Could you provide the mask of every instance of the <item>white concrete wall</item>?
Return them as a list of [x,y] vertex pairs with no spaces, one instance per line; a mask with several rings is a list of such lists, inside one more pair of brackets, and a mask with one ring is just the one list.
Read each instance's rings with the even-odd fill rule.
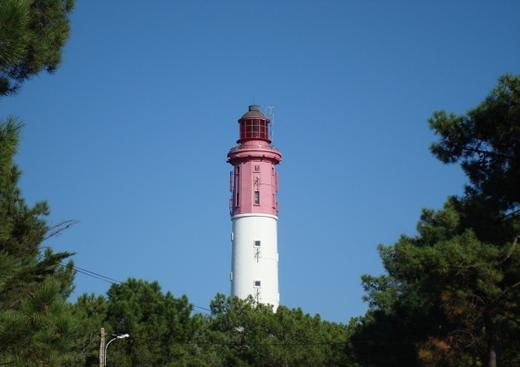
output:
[[[273,305],[275,311],[279,304],[278,273],[277,228],[277,217],[263,214],[243,214],[232,217],[232,263],[231,286],[231,294],[240,298],[245,298],[250,295],[261,303]],[[261,246],[255,246],[255,241],[261,241]],[[261,281],[261,286],[255,286],[255,281]]]

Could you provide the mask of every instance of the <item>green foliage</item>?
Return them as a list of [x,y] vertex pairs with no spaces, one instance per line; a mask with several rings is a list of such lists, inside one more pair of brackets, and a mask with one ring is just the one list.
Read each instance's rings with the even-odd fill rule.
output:
[[429,121],[431,127],[440,137],[440,141],[432,145],[432,152],[442,161],[448,163],[459,162],[469,178],[473,189],[490,196],[505,209],[518,205],[520,201],[520,138],[520,76],[505,75],[499,79],[499,84],[483,102],[463,116],[442,112],[435,112]]
[[460,203],[461,219],[465,226],[473,228],[478,237],[482,240],[496,244],[507,243],[520,232],[520,222],[518,218],[520,205],[520,76],[505,75],[499,79],[498,85],[484,101],[465,115],[459,115],[442,111],[434,113],[429,122],[431,127],[441,139],[431,146],[432,153],[445,163],[459,162],[470,181],[466,189],[466,196]]
[[54,253],[49,249],[40,254],[40,246],[47,231],[47,226],[43,218],[48,212],[47,205],[42,202],[29,207],[23,199],[17,184],[20,173],[13,160],[17,149],[20,125],[10,117],[6,122],[0,123],[0,269],[0,346],[0,364],[8,364],[22,366],[62,366],[73,357],[70,353],[70,340],[66,337],[71,335],[74,325],[69,305],[65,302],[72,289],[73,272],[72,263],[64,266],[60,263],[71,254],[65,253]]
[[106,314],[103,323],[108,333],[118,334],[129,333],[131,338],[115,342],[110,351],[108,358],[111,364],[125,366],[165,366],[174,365],[175,361],[186,361],[191,350],[190,344],[195,337],[200,325],[200,319],[191,316],[192,308],[185,296],[176,299],[170,292],[163,293],[157,282],[150,283],[142,280],[130,279],[124,283],[113,285],[107,293]]
[[418,233],[415,237],[403,236],[392,246],[379,246],[380,254],[388,274],[378,277],[366,276],[362,278],[370,308],[368,314],[355,322],[351,344],[356,355],[366,366],[391,366],[404,365],[431,366],[517,366],[520,362],[520,250],[517,245],[520,238],[520,225],[518,216],[520,177],[520,78],[508,75],[499,79],[499,85],[483,103],[463,116],[436,111],[430,120],[430,125],[440,137],[440,141],[432,145],[432,152],[445,163],[460,162],[469,179],[464,198],[450,197],[442,210],[424,210],[417,226]]
[[252,298],[245,300],[234,298],[227,298],[222,295],[217,295],[211,304],[212,313],[207,330],[207,341],[220,359],[217,365],[230,366],[352,366],[356,365],[348,358],[345,347],[348,337],[348,332],[345,326],[324,321],[320,319],[319,315],[312,316],[304,313],[299,309],[292,310],[282,306],[274,313],[271,307],[255,303]]
[[[150,283],[140,280],[130,279],[124,283],[113,285],[107,294],[107,299],[91,296],[81,296],[74,308],[80,319],[93,321],[87,327],[89,331],[98,331],[102,326],[111,334],[130,333],[130,338],[116,341],[110,345],[107,361],[108,365],[127,366],[316,366],[357,366],[349,356],[346,346],[349,336],[349,329],[344,325],[322,321],[318,315],[312,316],[304,313],[299,309],[290,310],[282,306],[274,313],[271,307],[255,303],[252,299],[243,300],[217,295],[211,303],[211,315],[193,314],[192,309],[185,296],[176,299],[169,293],[163,293],[157,283]],[[97,354],[99,338],[95,338],[95,343],[89,343],[80,365],[97,366]]]
[[[480,242],[469,228],[461,233],[446,236],[459,220],[453,207],[448,202],[444,209],[438,212],[426,211],[418,226],[419,234],[412,238],[404,236],[393,246],[379,248],[388,275],[377,278],[364,277],[364,286],[367,291],[371,309],[359,325],[358,330],[352,341],[359,356],[376,366],[393,366],[403,362],[403,355],[407,355],[410,365],[418,365],[420,360],[425,366],[440,363],[444,365],[463,366],[462,360],[485,362],[490,339],[500,337],[503,351],[510,356],[509,362],[503,365],[514,366],[520,356],[517,352],[519,344],[509,336],[517,334],[520,311],[519,295],[516,289],[520,275],[520,251],[516,247],[512,250]],[[382,350],[397,350],[398,359],[380,357]],[[450,223],[445,218],[452,218]],[[500,336],[496,335],[500,329]]]
[[0,96],[15,92],[22,82],[31,76],[43,70],[53,72],[60,63],[62,49],[69,35],[69,21],[68,17],[74,5],[74,0],[1,0],[0,5]]
[[[18,187],[20,172],[13,161],[17,150],[21,124],[11,117],[4,122],[0,121],[0,344],[0,365],[19,366],[73,366],[77,356],[73,351],[73,336],[78,334],[77,325],[71,307],[66,301],[71,292],[74,273],[72,263],[62,266],[62,261],[69,257],[69,253],[54,253],[49,249],[42,253],[41,245],[49,229],[44,219],[50,210],[45,202],[40,202],[31,207],[26,204]],[[42,70],[53,71],[60,62],[62,48],[69,31],[67,15],[72,9],[73,1],[49,0],[2,0],[0,4],[0,96],[14,92],[24,80]]]
[[71,366],[99,366],[99,339],[100,329],[104,324],[106,318],[107,308],[107,303],[104,297],[91,294],[84,294],[79,297],[73,305],[71,310],[75,323],[75,332],[72,337],[73,341],[71,348],[72,353],[76,358],[74,362]]

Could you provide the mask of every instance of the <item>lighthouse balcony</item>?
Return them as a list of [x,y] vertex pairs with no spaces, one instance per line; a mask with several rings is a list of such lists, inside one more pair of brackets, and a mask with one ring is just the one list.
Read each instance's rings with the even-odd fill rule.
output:
[[253,158],[267,159],[273,161],[276,165],[282,160],[281,154],[274,146],[265,144],[254,144],[248,143],[238,145],[230,149],[228,153],[228,162],[232,163],[248,159]]
[[280,151],[272,144],[260,144],[262,143],[254,144],[250,142],[249,142],[247,143],[239,144],[236,146],[230,149],[230,153],[238,150],[251,149],[257,149],[270,150],[278,152]]

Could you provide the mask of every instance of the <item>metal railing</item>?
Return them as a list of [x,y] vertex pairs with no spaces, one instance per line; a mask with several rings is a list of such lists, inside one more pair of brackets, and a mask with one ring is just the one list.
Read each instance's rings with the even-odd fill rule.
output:
[[258,148],[268,150],[274,150],[278,152],[278,149],[273,145],[272,144],[268,145],[262,145],[258,144],[254,145],[247,144],[240,144],[230,149],[230,152],[243,149],[253,148],[257,149]]

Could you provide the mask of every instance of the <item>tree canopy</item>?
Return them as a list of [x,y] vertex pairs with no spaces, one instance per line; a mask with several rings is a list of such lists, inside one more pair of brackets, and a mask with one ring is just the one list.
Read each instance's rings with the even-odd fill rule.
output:
[[44,202],[40,202],[31,207],[26,204],[17,185],[20,174],[13,158],[17,150],[20,125],[11,118],[0,124],[0,270],[0,346],[0,364],[23,366],[57,366],[73,359],[67,335],[73,332],[74,327],[70,312],[70,305],[65,301],[72,290],[73,272],[73,264],[63,265],[62,261],[71,255],[68,253],[54,253],[49,249],[43,251],[41,244],[49,228],[43,218],[48,214],[48,207]]
[[442,111],[434,113],[429,121],[431,127],[439,137],[439,141],[432,144],[431,149],[434,155],[444,163],[459,163],[469,179],[464,198],[459,203],[461,216],[465,226],[472,227],[481,239],[495,244],[508,243],[520,232],[519,217],[520,209],[520,76],[504,75],[499,80],[498,85],[481,104],[464,115],[459,115]]
[[[211,302],[209,314],[196,314],[185,296],[176,298],[171,293],[162,291],[158,283],[131,279],[119,284],[114,284],[109,290],[106,297],[83,295],[74,306],[75,312],[82,320],[91,320],[89,332],[104,327],[111,335],[130,333],[130,338],[111,344],[107,359],[108,365],[131,366],[340,366],[357,366],[349,356],[346,345],[349,334],[347,326],[322,320],[318,315],[311,316],[298,309],[289,309],[282,306],[274,313],[271,307],[258,304],[252,299],[243,300],[218,294]],[[97,366],[96,356],[98,344],[89,343],[80,365]]]
[[15,92],[26,79],[44,70],[51,72],[55,71],[61,61],[62,49],[69,35],[70,28],[69,21],[69,15],[74,6],[74,0],[1,0],[0,5],[0,95],[6,95]]
[[518,246],[520,223],[518,216],[520,176],[520,77],[507,75],[499,79],[499,84],[483,102],[463,116],[436,111],[429,121],[431,127],[440,138],[430,149],[444,163],[459,163],[470,180],[462,197],[449,197],[442,210],[424,210],[418,223],[416,236],[403,236],[392,246],[380,246],[380,252],[387,274],[379,277],[367,276],[362,277],[370,308],[368,313],[356,323],[356,330],[351,341],[358,358],[369,366],[396,366],[400,364],[434,366],[517,366],[520,362],[520,253]]

